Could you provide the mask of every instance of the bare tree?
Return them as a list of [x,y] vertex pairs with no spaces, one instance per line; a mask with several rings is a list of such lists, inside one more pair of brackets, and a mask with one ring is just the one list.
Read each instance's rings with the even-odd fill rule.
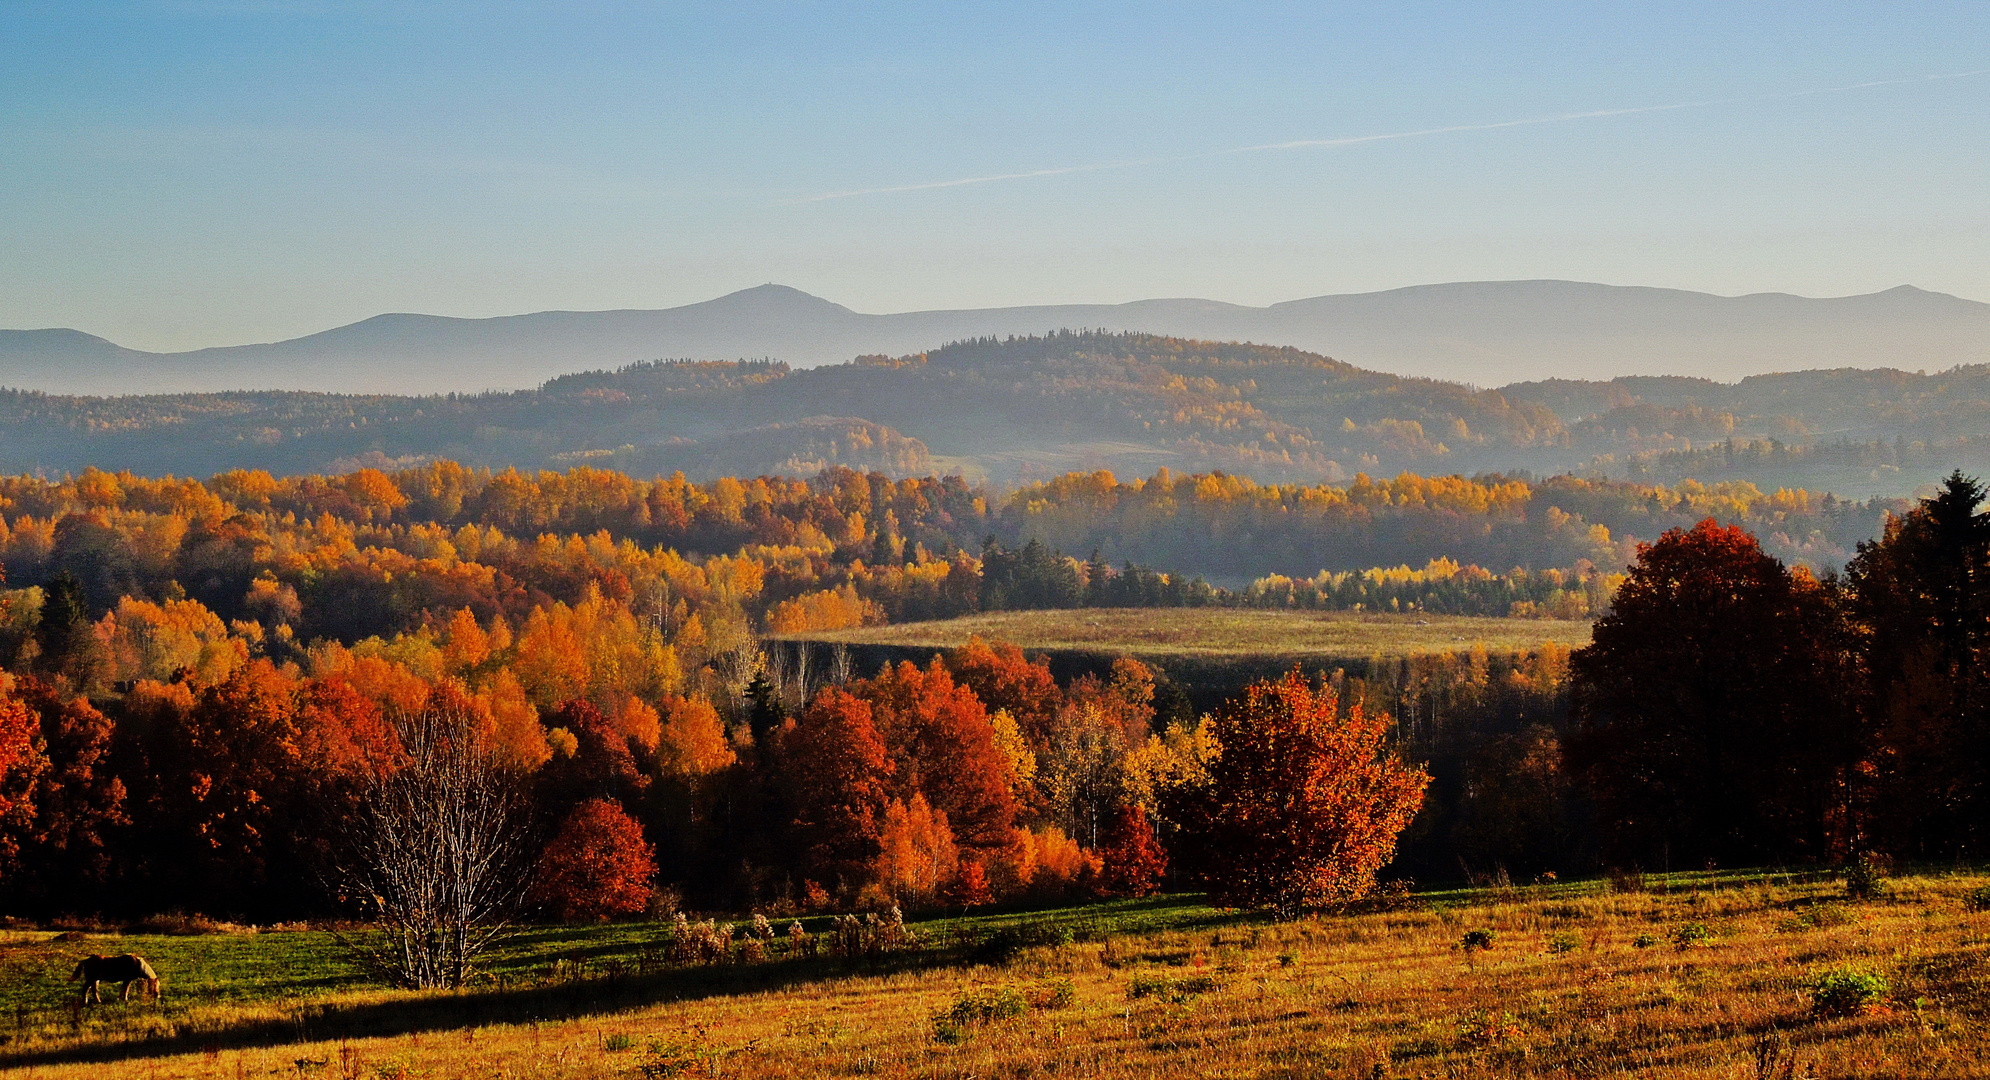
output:
[[457,710],[432,709],[390,717],[403,751],[394,768],[369,776],[362,784],[360,807],[344,825],[344,850],[335,867],[335,885],[344,896],[363,905],[376,924],[376,933],[345,940],[363,961],[393,981],[414,988],[463,987],[470,976],[475,958],[508,930],[527,885],[524,807],[518,778],[498,762],[475,720]]
[[794,642],[795,652],[791,679],[786,689],[787,693],[786,704],[791,715],[797,715],[806,708],[817,677],[814,671],[814,643],[804,640]]

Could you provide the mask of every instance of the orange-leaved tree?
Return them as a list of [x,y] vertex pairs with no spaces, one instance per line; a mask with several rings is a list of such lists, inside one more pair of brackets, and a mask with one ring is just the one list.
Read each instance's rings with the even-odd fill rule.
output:
[[957,683],[938,657],[924,670],[905,660],[880,672],[875,678],[851,683],[847,692],[870,702],[877,732],[894,758],[893,796],[908,804],[919,794],[949,821],[954,839],[962,846],[984,854],[1008,848],[1014,841],[1013,756],[1004,753],[984,705],[967,686]]
[[1030,741],[1032,750],[1040,750],[1048,744],[1051,729],[1065,698],[1044,659],[1028,660],[1017,645],[1005,642],[989,642],[972,635],[964,645],[946,655],[946,663],[958,682],[970,688],[990,711],[1006,709]]
[[645,839],[640,824],[630,817],[616,800],[596,798],[580,802],[542,853],[531,899],[550,907],[563,921],[595,920],[642,912],[652,896],[657,869],[652,848]]
[[900,904],[923,905],[938,897],[941,889],[958,871],[958,849],[945,812],[930,805],[922,794],[914,792],[910,804],[895,800],[885,809],[880,830],[880,851],[875,863],[875,877],[887,896]]
[[0,864],[11,863],[19,847],[15,834],[27,831],[32,825],[35,809],[32,799],[37,780],[48,768],[40,745],[40,719],[36,712],[15,693],[15,683],[11,676],[0,672]]
[[1429,774],[1391,754],[1385,745],[1388,717],[1366,712],[1357,701],[1343,713],[1332,685],[1311,686],[1296,668],[1279,681],[1260,681],[1226,704],[1213,716],[1220,753],[1210,769],[1213,825],[1210,891],[1219,904],[1292,910],[1359,898],[1373,888],[1376,872],[1392,858],[1397,838],[1420,808]]

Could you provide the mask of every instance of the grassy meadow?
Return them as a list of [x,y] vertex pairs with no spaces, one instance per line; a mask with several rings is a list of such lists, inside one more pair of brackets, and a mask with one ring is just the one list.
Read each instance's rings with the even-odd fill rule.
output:
[[971,636],[1011,642],[1029,651],[1114,653],[1163,663],[1171,659],[1210,660],[1352,660],[1465,650],[1481,644],[1492,653],[1526,652],[1551,641],[1573,648],[1589,643],[1591,628],[1587,621],[1387,613],[1196,608],[1086,609],[990,612],[943,620],[810,633],[811,640],[849,644],[941,649],[959,646]]
[[[1392,908],[1283,921],[1206,908],[1195,897],[1165,897],[1044,911],[913,922],[917,946],[860,959],[786,957],[779,945],[760,962],[687,967],[664,959],[670,928],[653,923],[525,930],[494,957],[481,984],[464,992],[422,993],[382,989],[345,961],[329,933],[302,930],[193,936],[127,935],[56,941],[49,932],[10,931],[1,947],[6,1014],[0,1017],[0,1064],[9,1074],[67,1078],[274,1077],[1193,1077],[1628,1076],[1740,1078],[1990,1076],[1990,912],[1977,910],[1990,876],[1957,872],[1897,877],[1884,897],[1854,902],[1836,877],[1732,872],[1419,894]],[[145,953],[168,981],[164,1001],[76,1009],[63,976],[84,951]],[[1834,971],[1838,995],[1819,1008],[1815,987]]]

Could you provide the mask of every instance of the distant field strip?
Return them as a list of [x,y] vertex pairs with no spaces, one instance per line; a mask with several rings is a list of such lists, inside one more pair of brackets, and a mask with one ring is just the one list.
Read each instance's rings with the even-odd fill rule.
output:
[[811,640],[862,645],[945,648],[960,646],[971,636],[1012,642],[1028,650],[1111,652],[1150,658],[1336,657],[1354,659],[1467,650],[1481,644],[1490,652],[1524,652],[1552,641],[1573,648],[1589,643],[1592,627],[1585,621],[1434,615],[1220,609],[1090,609],[994,612],[943,620],[799,635]]

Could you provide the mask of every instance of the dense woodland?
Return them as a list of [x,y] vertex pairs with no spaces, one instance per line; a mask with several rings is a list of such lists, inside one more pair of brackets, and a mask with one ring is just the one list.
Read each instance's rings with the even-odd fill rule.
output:
[[1593,644],[1572,657],[1573,706],[1579,719],[1565,764],[1593,798],[1604,852],[1620,860],[1749,864],[1772,860],[1821,860],[1874,851],[1915,858],[1977,856],[1990,836],[1990,719],[1983,690],[1990,610],[1990,516],[1981,511],[1985,489],[1958,473],[1909,514],[1889,520],[1883,537],[1862,547],[1843,574],[1819,578],[1767,556],[1745,530],[1708,521],[1646,546],[1596,629]]
[[[0,390],[0,470],[57,473],[91,467],[202,475],[243,468],[285,473],[346,472],[364,465],[390,470],[447,459],[482,467],[558,468],[581,464],[645,475],[807,475],[835,465],[898,475],[954,472],[1003,485],[1025,484],[1075,470],[1230,472],[1272,482],[1345,484],[1361,473],[1571,472],[1677,483],[1689,477],[1831,491],[1860,498],[1909,495],[1921,477],[1985,464],[1980,425],[1990,398],[1990,367],[1965,367],[1931,375],[1893,371],[1811,371],[1751,378],[1732,385],[1682,378],[1625,378],[1606,383],[1555,381],[1487,389],[1367,371],[1296,349],[1125,334],[1066,332],[1038,338],[968,341],[905,357],[863,356],[849,363],[796,371],[777,361],[659,362],[560,377],[530,392],[420,398],[276,392],[82,399]],[[1736,453],[1736,447],[1773,441],[1776,454]]]
[[[89,471],[62,480],[0,479],[0,890],[13,911],[191,908],[268,918],[338,907],[323,871],[368,789],[410,752],[408,718],[441,715],[469,729],[528,794],[544,910],[577,918],[641,909],[652,877],[698,905],[798,907],[1136,893],[1164,882],[1193,883],[1232,854],[1222,837],[1252,812],[1227,771],[1249,761],[1237,732],[1291,729],[1291,740],[1255,742],[1269,770],[1311,746],[1319,777],[1347,773],[1346,761],[1400,762],[1372,776],[1386,829],[1346,840],[1362,864],[1330,878],[1267,886],[1289,900],[1353,895],[1400,849],[1394,873],[1577,870],[1605,859],[1776,856],[1827,859],[1872,837],[1914,835],[1928,852],[1955,850],[1976,835],[1964,823],[1883,835],[1849,769],[1865,770],[1879,743],[1800,737],[1806,752],[1828,755],[1838,787],[1807,775],[1796,836],[1758,823],[1729,823],[1748,843],[1711,839],[1673,817],[1684,781],[1610,775],[1609,762],[1643,760],[1644,749],[1596,751],[1694,715],[1630,716],[1602,690],[1660,685],[1662,669],[1626,680],[1610,664],[1652,632],[1639,605],[1661,558],[1695,536],[1744,537],[1758,577],[1782,575],[1801,632],[1789,638],[1836,649],[1810,669],[1776,668],[1751,691],[1800,686],[1804,694],[1893,669],[1926,679],[1933,661],[1867,630],[1888,609],[1869,583],[1933,512],[1743,485],[1365,476],[1344,487],[1263,485],[1218,473],[1122,483],[1106,473],[1070,474],[1002,498],[955,478],[897,479],[830,468],[809,479],[638,480],[620,472],[494,473],[445,463],[332,476],[227,472],[204,482]],[[995,642],[877,671],[853,671],[845,654],[778,644],[812,630],[1008,607],[1206,603],[1590,617],[1609,610],[1589,651],[1488,657],[1482,650],[1355,665],[1198,717],[1166,673],[1130,661],[1059,682],[1042,661]],[[1714,518],[1764,534],[1791,554],[1854,551],[1843,579],[1787,569],[1746,534]],[[1734,624],[1724,614],[1664,638],[1698,650],[1730,650]],[[1743,730],[1752,698],[1715,693],[1709,730]],[[1720,768],[1781,761],[1762,744],[1723,758]],[[1204,585],[1196,575],[1259,575],[1234,591]],[[575,867],[615,865],[620,876],[575,884]],[[1924,760],[1918,744],[1856,776]],[[1809,715],[1783,703],[1788,732]]]

